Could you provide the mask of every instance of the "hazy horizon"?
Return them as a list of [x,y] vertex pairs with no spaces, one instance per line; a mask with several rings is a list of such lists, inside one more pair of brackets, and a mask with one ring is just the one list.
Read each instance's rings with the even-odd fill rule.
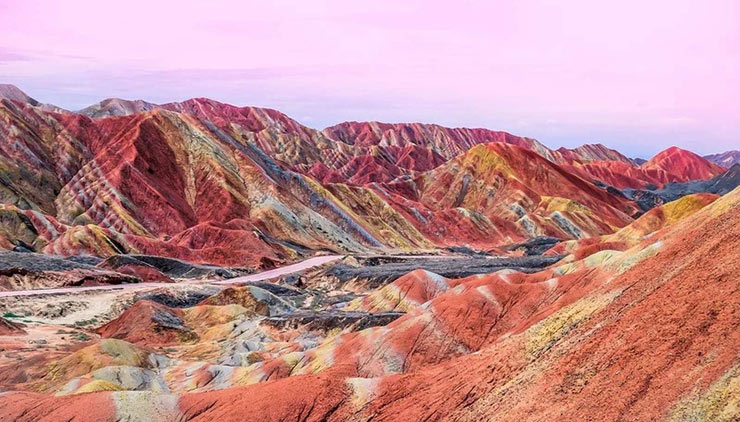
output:
[[0,82],[14,84],[36,99],[74,111],[113,96],[161,103],[201,96],[240,106],[252,105],[277,109],[309,127],[321,128],[344,121],[424,122],[454,127],[482,127],[534,138],[553,148],[600,142],[631,157],[648,157],[674,144],[704,155],[738,148],[740,60],[740,6],[729,0],[696,4],[690,1],[628,2],[607,5],[581,1],[559,3],[528,1],[506,4],[472,1],[451,7],[446,2],[376,2],[358,5],[336,1],[271,3],[219,1],[209,3],[135,0],[120,5],[87,1],[31,1],[0,5]]

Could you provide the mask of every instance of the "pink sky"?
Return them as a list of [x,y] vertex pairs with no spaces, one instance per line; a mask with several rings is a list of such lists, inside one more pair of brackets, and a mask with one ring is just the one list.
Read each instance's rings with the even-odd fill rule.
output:
[[120,2],[76,0],[0,0],[0,82],[15,84],[37,99],[75,110],[110,96],[163,102],[203,96],[238,105],[256,105],[277,108],[309,126],[320,128],[344,120],[419,121],[454,126],[488,127],[534,137],[553,147],[602,142],[632,155],[647,156],[675,143],[703,154],[740,148],[740,4],[737,0],[671,1],[491,1],[207,1],[129,0]]

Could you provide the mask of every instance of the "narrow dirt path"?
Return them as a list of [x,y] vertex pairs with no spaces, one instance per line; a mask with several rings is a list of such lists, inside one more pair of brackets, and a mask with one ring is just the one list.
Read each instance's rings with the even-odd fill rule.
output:
[[245,276],[220,281],[206,280],[185,281],[174,284],[162,283],[136,283],[112,285],[83,287],[74,287],[47,289],[8,291],[4,291],[0,292],[0,298],[26,296],[37,296],[63,294],[88,291],[126,290],[131,291],[154,289],[170,286],[188,284],[186,285],[208,284],[227,285],[266,280],[291,274],[328,263],[343,258],[343,255],[329,255],[323,256],[313,257],[297,263]]

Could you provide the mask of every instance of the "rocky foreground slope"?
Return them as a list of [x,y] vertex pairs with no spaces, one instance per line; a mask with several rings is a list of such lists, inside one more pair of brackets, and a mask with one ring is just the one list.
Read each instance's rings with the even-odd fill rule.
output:
[[[178,308],[143,298],[111,322],[97,328],[89,343],[28,359],[22,367],[11,363],[0,368],[2,384],[37,392],[4,392],[0,397],[0,420],[264,420],[268,421],[373,420],[622,420],[729,421],[738,419],[738,374],[740,259],[735,248],[740,240],[740,188],[725,195],[693,195],[654,209],[612,236],[557,245],[552,253],[568,255],[549,267],[530,273],[506,270],[454,280],[421,269],[369,290],[353,300],[337,302],[324,312],[344,313],[344,318],[326,318],[302,312],[309,291],[334,282],[336,290],[361,291],[361,278],[341,285],[324,270],[304,275],[298,285],[295,280],[226,289],[204,300]],[[13,341],[22,343],[30,334],[17,334]]]

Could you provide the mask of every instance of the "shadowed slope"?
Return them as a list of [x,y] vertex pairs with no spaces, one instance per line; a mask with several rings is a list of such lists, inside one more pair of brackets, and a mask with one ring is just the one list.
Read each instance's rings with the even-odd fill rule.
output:
[[736,150],[732,150],[723,153],[715,154],[705,156],[703,157],[713,163],[723,167],[729,168],[736,164],[740,164],[740,151]]

